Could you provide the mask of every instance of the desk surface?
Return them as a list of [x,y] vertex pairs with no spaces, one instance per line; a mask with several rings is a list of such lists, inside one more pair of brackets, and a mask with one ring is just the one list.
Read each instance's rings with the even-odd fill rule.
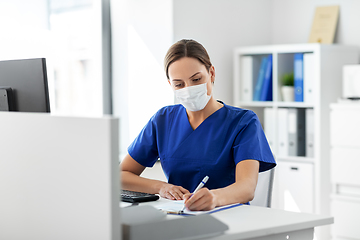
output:
[[[304,213],[299,213],[269,208],[253,206],[244,205],[237,207],[210,214],[229,226],[229,230],[226,231],[224,235],[217,237],[213,239],[248,239],[252,238],[261,239],[270,235],[274,235],[305,230],[308,229],[312,229],[317,226],[332,224],[334,221],[333,217],[327,216]],[[169,200],[161,199],[160,200],[146,204],[154,206],[160,205]],[[168,215],[167,218],[183,217],[184,216]]]
[[326,216],[322,216],[311,214],[290,212],[282,210],[253,206],[244,205],[236,208],[215,213],[212,215],[229,226],[229,230],[225,232],[225,235],[229,235],[233,236],[237,239],[244,239],[288,232],[292,232],[307,229],[313,228],[317,226],[325,225],[333,223],[333,217]]

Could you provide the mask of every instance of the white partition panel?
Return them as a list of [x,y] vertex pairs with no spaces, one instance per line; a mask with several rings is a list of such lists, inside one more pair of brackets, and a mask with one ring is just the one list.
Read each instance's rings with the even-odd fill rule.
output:
[[42,113],[18,113],[0,112],[1,137],[0,142],[0,188],[1,194],[0,203],[0,239],[34,239],[38,240],[57,239],[103,239],[107,240],[120,239],[119,198],[118,145],[118,119],[107,117],[93,118],[52,116]]

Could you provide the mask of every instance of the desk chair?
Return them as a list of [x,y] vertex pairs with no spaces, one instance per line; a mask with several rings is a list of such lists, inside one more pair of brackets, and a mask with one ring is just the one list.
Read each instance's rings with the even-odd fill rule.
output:
[[256,189],[254,198],[250,203],[250,205],[266,207],[271,207],[272,192],[274,175],[275,168],[271,168],[273,169],[263,172],[259,173],[258,181]]

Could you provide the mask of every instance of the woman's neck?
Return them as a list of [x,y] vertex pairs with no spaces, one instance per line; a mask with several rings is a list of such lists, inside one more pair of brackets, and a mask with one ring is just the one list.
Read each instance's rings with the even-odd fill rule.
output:
[[223,104],[217,101],[212,97],[211,98],[208,103],[203,110],[198,111],[194,112],[187,110],[186,110],[188,118],[190,124],[194,131],[206,118],[207,118],[211,115],[218,110],[223,107]]

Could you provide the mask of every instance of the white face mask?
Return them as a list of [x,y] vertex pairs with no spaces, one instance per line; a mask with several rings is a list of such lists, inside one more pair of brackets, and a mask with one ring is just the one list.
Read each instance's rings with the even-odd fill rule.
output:
[[207,83],[203,83],[205,84],[194,85],[196,86],[191,86],[177,90],[174,91],[175,95],[175,96],[186,109],[190,111],[199,111],[205,108],[211,97],[211,96],[207,95]]

